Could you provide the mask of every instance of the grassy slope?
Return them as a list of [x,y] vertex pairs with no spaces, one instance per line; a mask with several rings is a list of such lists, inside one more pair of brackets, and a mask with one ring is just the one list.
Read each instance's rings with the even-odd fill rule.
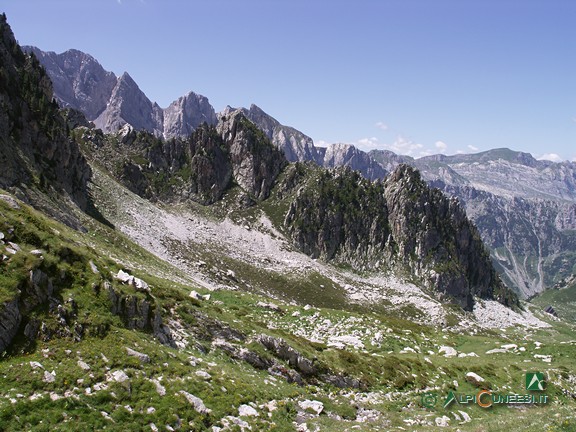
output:
[[[293,430],[299,401],[310,398],[324,402],[325,412],[307,421],[323,430],[388,430],[402,428],[413,430],[435,430],[435,419],[447,414],[451,428],[463,430],[575,430],[575,401],[564,392],[575,392],[576,349],[573,324],[554,321],[551,329],[528,331],[514,328],[505,332],[482,331],[473,336],[419,325],[377,313],[357,313],[339,309],[311,308],[281,304],[283,315],[255,305],[269,299],[250,293],[223,291],[214,292],[210,301],[196,302],[186,296],[191,289],[199,289],[185,282],[187,277],[109,228],[92,221],[86,234],[77,233],[23,205],[16,211],[0,201],[3,229],[14,227],[11,239],[23,249],[1,266],[0,292],[4,300],[14,297],[14,282],[37,266],[55,274],[64,270],[68,276],[57,286],[60,299],[74,298],[79,308],[78,319],[89,328],[105,323],[110,329],[105,333],[88,333],[80,342],[60,337],[38,341],[34,347],[16,343],[14,350],[0,359],[0,430],[68,430],[81,421],[97,430],[148,430],[152,422],[163,431],[167,425],[184,430],[204,430],[213,425],[222,426],[225,415],[237,416],[239,404],[255,402],[259,417],[243,417],[256,430]],[[210,350],[209,341],[189,334],[187,348],[179,350],[158,344],[149,333],[125,329],[118,317],[111,314],[106,294],[94,292],[91,285],[107,280],[119,290],[130,292],[109,275],[122,267],[151,283],[154,300],[164,308],[166,321],[170,310],[176,313],[183,325],[195,326],[196,312],[226,324],[248,336],[245,346],[270,359],[271,355],[249,337],[263,333],[284,338],[293,348],[331,370],[361,379],[368,387],[367,391],[341,390],[323,383],[301,387],[232,359],[218,349]],[[499,407],[486,411],[476,406],[458,407],[473,417],[471,422],[459,425],[452,413],[457,409],[422,408],[419,398],[424,389],[435,389],[441,397],[458,382],[458,392],[473,393],[478,389],[464,379],[469,370],[483,376],[494,390],[523,392],[523,373],[530,370],[545,371],[551,380],[547,393],[554,400],[550,406],[519,409]],[[365,348],[340,350],[326,346],[329,330],[356,336]],[[182,389],[197,396],[213,411],[209,414],[198,414],[178,391]],[[440,345],[451,345],[461,352],[475,352],[481,357],[449,358],[437,354]],[[374,423],[355,423],[358,407],[378,410],[380,418]],[[512,341],[527,350],[514,353],[486,355],[486,351]],[[124,353],[127,346],[150,355],[151,363],[142,363]],[[105,381],[107,373],[123,369],[131,379],[123,383]],[[33,312],[50,326],[59,328],[54,315],[42,308]],[[31,368],[30,362],[39,361],[47,371],[55,371],[55,382],[43,382],[44,370]],[[167,393],[161,397],[150,379],[160,380]],[[270,413],[261,405],[275,399],[278,409]],[[29,250],[43,249],[43,262],[34,259]],[[534,353],[553,356],[550,365],[534,357]],[[212,375],[208,381],[194,374],[200,369]],[[99,268],[100,274],[91,273],[89,260]],[[91,368],[86,372],[78,364],[81,359]],[[418,352],[400,353],[409,346]],[[379,331],[382,336],[378,344],[373,339]],[[50,393],[62,397],[53,402]],[[97,391],[102,382],[109,387]],[[537,351],[535,341],[544,343]],[[305,337],[318,339],[312,343]],[[190,356],[197,359],[192,366]]]

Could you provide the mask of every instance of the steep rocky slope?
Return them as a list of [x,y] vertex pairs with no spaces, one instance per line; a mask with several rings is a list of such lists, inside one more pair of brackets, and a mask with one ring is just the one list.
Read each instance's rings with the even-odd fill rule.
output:
[[[67,212],[62,196],[72,200],[83,209],[88,207],[87,183],[91,171],[78,146],[67,134],[67,122],[52,99],[52,86],[50,80],[36,58],[24,54],[16,42],[4,15],[0,20],[0,162],[2,168],[0,175],[0,187],[10,191],[53,213],[57,213],[65,219]],[[67,218],[69,223],[73,223],[73,219]]]
[[[465,207],[468,215],[477,226],[483,239],[489,247],[494,263],[508,285],[515,288],[522,296],[529,297],[550,287],[556,282],[576,271],[576,257],[574,253],[576,218],[576,164],[569,162],[557,163],[537,160],[528,154],[505,149],[497,149],[476,154],[448,156],[439,155],[406,161],[418,169],[431,186],[439,188],[448,195],[457,197]],[[391,167],[400,163],[397,157],[384,152],[370,152],[380,162]]]
[[204,123],[211,125],[217,124],[217,117],[207,98],[190,91],[189,93],[173,102],[164,110],[163,115],[164,122],[163,129],[163,135],[165,138],[182,137],[188,137],[196,128]]
[[503,285],[493,269],[488,255],[478,233],[456,201],[448,199],[436,189],[429,189],[414,169],[402,164],[382,183],[370,183],[348,169],[333,172],[321,171],[318,177],[300,187],[287,213],[285,223],[292,238],[299,248],[312,256],[335,260],[360,269],[394,270],[419,277],[442,298],[454,301],[466,309],[473,308],[473,297],[495,298],[508,305],[516,304],[515,297]]
[[74,49],[58,54],[41,50],[35,47],[25,47],[26,51],[33,52],[45,68],[50,78],[54,83],[54,95],[60,106],[74,108],[84,113],[88,120],[92,121],[105,132],[116,132],[124,126],[128,125],[138,130],[146,130],[164,138],[186,137],[202,123],[215,124],[217,119],[213,108],[206,97],[191,92],[175,101],[165,109],[160,108],[157,104],[149,100],[127,72],[116,78],[114,73],[107,71],[90,55]]
[[238,185],[245,191],[240,200],[247,206],[268,196],[276,178],[286,163],[282,153],[273,146],[260,130],[244,117],[242,113],[236,112],[227,117],[222,117],[217,127],[204,124],[197,128],[187,139],[177,138],[163,140],[146,131],[136,131],[128,127],[115,135],[106,136],[96,129],[80,128],[72,133],[96,159],[132,191],[145,198],[173,203],[185,202],[190,200],[204,204],[212,204],[221,198],[223,193],[234,184]]
[[128,73],[125,73],[119,77],[105,109],[94,121],[96,126],[106,132],[116,131],[126,125],[129,125],[138,130],[144,129],[150,131],[156,135],[161,135],[163,132],[163,113],[161,108],[156,104],[151,102],[140,89]]
[[277,148],[283,151],[284,155],[289,162],[302,161],[320,161],[320,157],[314,144],[312,139],[301,132],[291,127],[282,125],[275,119],[266,113],[256,105],[251,105],[250,109],[242,108],[235,109],[228,106],[220,115],[223,116],[228,116],[235,112],[240,112],[260,129]]
[[328,168],[341,167],[339,166],[348,167],[361,173],[366,178],[371,180],[382,179],[389,173],[378,163],[374,160],[366,153],[349,144],[337,143],[329,145],[326,149],[319,148],[319,152],[320,156],[319,160],[321,166]]
[[53,52],[45,52],[35,47],[23,47],[24,51],[33,52],[40,62],[45,68],[53,84],[54,96],[62,107],[74,108],[84,113],[88,119],[94,120],[105,110],[111,94],[117,82],[117,77],[111,72],[106,71],[92,56],[77,50],[69,50],[61,54],[57,54]]
[[[485,255],[468,255],[460,248],[480,253],[477,237],[457,203],[428,188],[410,167],[400,166],[386,182],[370,183],[349,170],[325,171],[312,164],[288,164],[268,138],[240,113],[222,119],[217,128],[202,125],[188,140],[161,140],[149,133],[123,128],[120,134],[107,136],[91,127],[79,113],[48,110],[29,96],[46,95],[41,68],[19,51],[2,16],[0,49],[5,43],[0,72],[11,86],[0,94],[12,110],[2,114],[19,127],[0,129],[7,172],[4,177],[18,180],[11,192],[64,200],[76,171],[57,157],[38,160],[33,153],[78,152],[77,141],[93,166],[88,195],[107,221],[106,225],[68,206],[85,228],[76,231],[4,191],[0,191],[0,402],[0,429],[40,431],[77,429],[80,424],[90,429],[115,431],[140,430],[424,430],[449,425],[464,431],[509,429],[562,431],[574,427],[574,323],[542,313],[526,304],[526,310],[513,310],[489,299],[498,294],[475,280],[493,276]],[[441,407],[449,390],[474,395],[480,390],[524,394],[526,371],[545,372],[547,401],[522,409],[485,410],[462,404]],[[448,267],[440,288],[459,291],[439,292],[425,282],[438,282],[426,266],[435,262]],[[48,119],[34,114],[46,113],[74,130],[43,137]],[[471,312],[438,300],[451,293],[468,308],[466,289],[476,297]],[[313,239],[307,221],[333,228],[336,236]],[[126,164],[145,175],[143,185],[123,177]],[[450,283],[453,265],[465,276],[468,287]],[[8,133],[39,136],[39,141],[15,140]],[[298,237],[311,247],[310,256],[298,251]],[[369,265],[377,254],[385,258],[378,270]],[[477,273],[471,270],[471,261],[478,262]],[[53,176],[50,170],[61,169],[64,174]],[[179,194],[189,188],[191,199]]]

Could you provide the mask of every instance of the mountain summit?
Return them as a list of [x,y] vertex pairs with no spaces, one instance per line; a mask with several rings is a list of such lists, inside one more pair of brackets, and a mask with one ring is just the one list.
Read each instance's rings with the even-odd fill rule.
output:
[[45,52],[35,47],[24,47],[24,51],[33,52],[46,69],[48,74],[54,80],[54,96],[61,106],[73,108],[83,112],[88,120],[92,121],[105,132],[116,132],[126,125],[138,130],[146,130],[164,138],[186,137],[197,127],[204,122],[214,125],[217,119],[213,108],[206,97],[191,92],[175,101],[166,109],[161,108],[146,96],[127,72],[118,77],[107,71],[90,55],[73,49],[59,54],[52,52]]

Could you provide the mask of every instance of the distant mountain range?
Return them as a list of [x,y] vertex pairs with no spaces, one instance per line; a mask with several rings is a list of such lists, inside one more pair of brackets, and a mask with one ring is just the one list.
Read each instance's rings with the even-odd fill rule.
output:
[[218,115],[206,97],[191,92],[178,99],[164,109],[148,99],[127,72],[119,77],[107,71],[91,56],[76,50],[70,50],[60,54],[42,51],[34,47],[24,47],[28,51],[33,52],[45,68],[53,83],[55,97],[60,105],[82,111],[88,119],[105,132],[112,133],[128,126],[136,130],[146,130],[161,138],[187,137],[203,123],[215,126],[221,118],[240,112],[258,127],[285,156],[288,161],[311,161],[328,168],[348,166],[371,180],[383,179],[402,162],[416,167],[428,183],[462,202],[469,217],[475,222],[485,242],[490,248],[493,262],[507,284],[525,298],[543,290],[576,271],[576,164],[569,162],[556,163],[536,160],[530,154],[504,149],[495,149],[480,153],[454,156],[436,155],[416,159],[384,150],[377,150],[366,153],[349,144],[335,143],[324,148],[315,146],[312,139],[296,129],[282,124],[254,104],[249,109],[228,107]]

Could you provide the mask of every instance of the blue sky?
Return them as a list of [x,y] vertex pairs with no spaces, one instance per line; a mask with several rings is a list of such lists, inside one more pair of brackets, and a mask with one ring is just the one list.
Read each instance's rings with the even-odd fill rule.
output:
[[435,153],[475,152],[504,146],[553,159],[576,159],[576,0],[564,0],[254,0],[5,0],[2,7],[20,43],[59,53],[72,47],[93,55],[105,68],[119,74],[127,70],[149,98],[163,106],[191,90],[207,96],[218,112],[227,105],[238,107],[254,103],[279,120],[311,136],[317,144],[340,142],[354,143],[365,150],[382,147],[413,156]]

